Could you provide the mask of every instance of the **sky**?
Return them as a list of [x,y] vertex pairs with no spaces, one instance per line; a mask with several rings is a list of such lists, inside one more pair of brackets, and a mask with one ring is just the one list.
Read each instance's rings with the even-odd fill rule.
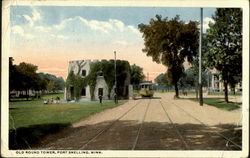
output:
[[[14,59],[14,64],[18,64],[21,62],[27,62],[38,66],[38,72],[44,72],[56,75],[56,76],[66,78],[68,73],[68,63],[72,60],[101,59],[114,59],[114,51],[116,51],[117,59],[128,60],[131,64],[135,64],[143,68],[145,75],[149,74],[149,80],[153,80],[158,74],[166,72],[166,67],[160,64],[153,62],[151,58],[141,51],[144,47],[144,42],[142,36],[138,29],[139,23],[148,24],[151,18],[154,18],[156,14],[160,15],[164,18],[167,17],[170,19],[180,14],[180,19],[185,22],[194,21],[199,21],[200,17],[200,8],[196,8],[152,7],[105,7],[47,6],[11,6],[10,11],[10,22],[11,26],[10,43],[10,54]],[[213,21],[211,17],[215,13],[215,8],[203,8],[203,27],[205,32],[208,27],[208,23]]]

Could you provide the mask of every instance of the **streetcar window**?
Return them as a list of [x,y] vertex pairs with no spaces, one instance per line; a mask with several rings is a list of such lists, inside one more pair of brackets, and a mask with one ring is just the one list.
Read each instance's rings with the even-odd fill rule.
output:
[[149,90],[152,90],[152,86],[149,86]]

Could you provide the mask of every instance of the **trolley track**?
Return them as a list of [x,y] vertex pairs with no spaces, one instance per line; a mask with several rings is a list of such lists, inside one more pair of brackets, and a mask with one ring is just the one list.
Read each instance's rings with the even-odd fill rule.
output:
[[[92,143],[95,143],[95,141],[102,140],[100,141],[105,141],[105,135],[105,134],[108,135],[108,131],[111,131],[113,127],[114,129],[119,129],[119,127],[115,127],[116,125],[117,124],[119,124],[119,121],[135,108],[137,106],[143,102],[141,101],[138,102],[132,107],[128,110],[115,120],[113,121],[103,129],[95,135],[89,139],[82,145],[77,149],[83,150],[86,149],[92,149],[91,147]],[[140,132],[137,131],[140,130],[140,128],[136,128],[136,129],[138,136]],[[115,142],[120,144],[116,144],[118,145],[124,143],[121,141],[119,142]],[[146,113],[149,105],[148,103],[145,113]],[[132,129],[129,130],[136,130],[132,128]],[[118,125],[116,126],[120,126]],[[130,128],[129,126],[128,128]],[[101,138],[103,137],[104,137],[104,138]],[[104,140],[103,140],[101,139],[104,139]]]
[[[228,144],[229,142],[233,144],[236,148],[241,150],[242,148],[242,146],[236,143],[226,136],[220,133],[215,130],[214,131],[214,127],[207,125],[199,119],[194,116],[182,108],[172,101],[171,100],[171,104],[172,104],[179,109],[188,116],[197,122],[204,127],[210,130],[208,133],[208,131],[206,132],[208,136],[212,138],[213,137],[215,136],[211,133],[213,133],[227,141]],[[197,130],[199,130],[198,128]]]
[[[146,111],[144,115],[144,117],[140,127],[134,144],[132,150],[148,150],[146,149],[155,150],[176,150],[185,149],[187,150],[191,148],[189,146],[182,136],[178,129],[175,125],[173,121],[170,117],[166,109],[162,104],[161,100],[157,100],[158,105],[155,102],[154,107],[158,110],[154,111],[154,113],[156,112],[160,114],[161,112],[161,120],[162,118],[161,123],[151,122],[148,123],[144,125],[144,123],[148,109]],[[153,112],[151,108],[151,113]]]
[[144,114],[140,127],[138,130],[135,141],[134,142],[132,148],[132,150],[135,150],[136,146],[137,145],[140,133],[143,126],[144,120],[145,122],[146,115],[148,111],[149,106],[151,102],[151,98],[148,103],[147,108]]
[[161,106],[163,109],[167,117],[171,123],[173,128],[174,128],[180,139],[184,145],[186,150],[189,150],[190,148],[186,141],[185,140],[176,126],[170,117],[166,109],[163,105],[161,101],[159,101],[161,105]]
[[[229,133],[221,133],[222,129],[221,127],[210,126],[201,121],[203,118],[198,119],[197,116],[201,116],[192,113],[189,109],[179,106],[178,101],[174,101],[163,96],[161,99],[156,98],[154,99],[144,99],[132,102],[124,108],[117,110],[115,114],[110,121],[102,122],[104,121],[96,121],[100,122],[89,125],[83,124],[85,126],[77,126],[73,132],[68,132],[69,134],[60,139],[53,145],[51,144],[51,148],[57,148],[64,149],[65,147],[68,149],[91,150],[168,150],[211,150],[209,149],[229,150],[225,146],[225,141],[227,141],[231,144],[234,144],[235,148],[241,149],[241,146],[226,136]],[[107,114],[100,116],[98,120],[103,116],[108,119]]]

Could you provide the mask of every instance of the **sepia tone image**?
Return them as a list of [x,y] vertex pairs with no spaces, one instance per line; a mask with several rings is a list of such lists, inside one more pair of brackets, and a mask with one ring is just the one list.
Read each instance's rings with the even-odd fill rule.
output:
[[10,31],[9,71],[8,112],[9,116],[8,137],[8,150],[69,150],[104,151],[109,150],[122,151],[242,151],[242,134],[243,80],[242,62],[243,58],[243,9],[239,7],[224,8],[220,7],[202,7],[128,6],[51,6],[11,5],[9,9]]

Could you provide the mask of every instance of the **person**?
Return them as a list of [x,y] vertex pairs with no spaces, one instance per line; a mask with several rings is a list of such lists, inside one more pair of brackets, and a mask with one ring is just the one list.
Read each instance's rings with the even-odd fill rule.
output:
[[114,96],[115,103],[117,103],[117,95],[115,93]]
[[60,97],[58,96],[57,95],[56,100],[60,100]]
[[102,95],[99,95],[99,100],[101,104],[102,102]]
[[44,104],[48,104],[48,100],[44,100]]

